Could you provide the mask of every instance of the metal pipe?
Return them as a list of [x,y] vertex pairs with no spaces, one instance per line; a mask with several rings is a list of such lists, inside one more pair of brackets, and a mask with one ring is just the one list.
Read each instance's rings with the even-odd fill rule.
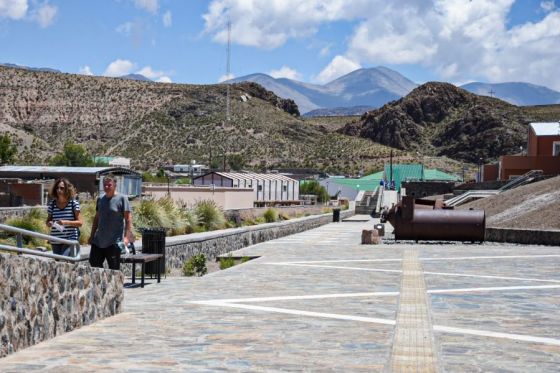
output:
[[[64,244],[71,246],[73,257],[79,259],[80,257],[80,249],[81,247],[79,242],[74,240],[69,240],[44,234],[15,227],[8,225],[0,224],[0,230],[2,230],[16,234],[16,239],[18,247],[14,248],[21,250],[31,250],[26,254],[39,255],[35,253],[45,254],[44,253],[33,250],[23,248],[23,242],[22,235],[24,235],[36,238]],[[58,257],[54,259],[67,258],[72,258],[70,257],[61,256],[54,254],[49,254]],[[23,253],[23,251],[11,250],[9,251],[15,251]],[[14,247],[7,245],[0,245],[3,246]],[[45,256],[44,254],[39,256]]]
[[454,210],[446,208],[441,201],[436,201],[416,200],[412,197],[403,197],[401,202],[390,210],[387,218],[393,226],[396,240],[439,240],[462,241],[484,241],[485,235],[485,214],[484,210]]
[[81,261],[80,256],[72,257],[43,252],[31,249],[24,248],[20,248],[8,245],[0,244],[0,249],[6,251],[15,252],[19,254],[25,254],[39,256],[44,257],[61,260],[71,262],[77,262]]

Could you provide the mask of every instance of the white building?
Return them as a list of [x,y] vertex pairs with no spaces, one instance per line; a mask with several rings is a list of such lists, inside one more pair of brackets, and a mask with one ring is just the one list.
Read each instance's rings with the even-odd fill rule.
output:
[[178,173],[183,173],[188,174],[194,176],[199,176],[203,174],[205,172],[209,170],[210,169],[206,166],[202,164],[177,164],[173,165],[173,172]]
[[280,174],[235,173],[227,172],[212,172],[193,179],[193,185],[213,185],[217,187],[249,188],[253,189],[255,201],[255,205],[282,204],[299,204],[299,181]]

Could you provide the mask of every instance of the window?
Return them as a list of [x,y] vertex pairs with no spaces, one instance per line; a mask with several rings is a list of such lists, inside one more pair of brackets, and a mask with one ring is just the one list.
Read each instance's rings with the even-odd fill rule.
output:
[[553,144],[553,150],[552,155],[555,156],[559,156],[560,154],[560,141],[554,141]]

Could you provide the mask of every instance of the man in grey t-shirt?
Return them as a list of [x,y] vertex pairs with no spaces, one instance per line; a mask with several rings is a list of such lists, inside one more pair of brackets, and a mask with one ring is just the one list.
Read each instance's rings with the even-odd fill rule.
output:
[[121,241],[127,246],[131,235],[132,225],[132,217],[128,200],[126,196],[116,193],[116,178],[110,174],[103,178],[103,186],[105,195],[97,200],[96,209],[96,214],[93,221],[89,242],[91,246],[89,261],[92,267],[102,267],[106,258],[110,269],[120,270],[120,249],[117,243]]

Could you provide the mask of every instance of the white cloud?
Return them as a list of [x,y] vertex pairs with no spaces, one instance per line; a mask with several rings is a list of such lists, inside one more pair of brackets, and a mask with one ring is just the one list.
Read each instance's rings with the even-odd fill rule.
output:
[[146,66],[136,72],[138,74],[140,74],[152,80],[160,82],[170,83],[172,81],[171,80],[168,76],[168,74],[162,71],[157,71],[152,69],[151,66]]
[[360,64],[345,57],[338,54],[329,64],[329,65],[322,70],[318,76],[314,78],[315,81],[322,84],[327,83],[337,78],[353,71],[360,68]]
[[22,19],[26,16],[28,8],[28,0],[0,0],[0,18],[9,18],[14,20],[18,20]]
[[560,75],[554,73],[560,64],[560,13],[554,1],[540,1],[531,3],[533,14],[541,14],[541,19],[512,27],[510,13],[516,0],[404,0],[398,1],[369,0],[212,0],[203,18],[205,22],[205,31],[215,42],[227,43],[227,21],[232,20],[232,42],[247,46],[268,49],[280,47],[291,39],[301,39],[315,35],[321,27],[332,27],[333,32],[340,31],[335,27],[342,22],[350,22],[353,31],[344,39],[346,50],[334,59],[315,79],[319,81],[327,81],[347,71],[350,60],[355,66],[368,65],[383,65],[418,64],[445,79],[454,81],[487,80],[491,82],[512,81],[524,81],[549,86],[560,91]]
[[126,22],[116,27],[115,31],[122,34],[126,36],[130,36],[134,27],[134,23],[132,22]]
[[105,71],[103,75],[111,77],[117,77],[129,74],[133,71],[136,65],[132,62],[128,60],[117,59],[109,64]]
[[145,10],[151,13],[156,14],[158,10],[159,6],[159,1],[157,0],[134,0],[135,5],[137,8]]
[[218,82],[221,83],[228,80],[236,78],[235,77],[234,75],[230,73],[229,75],[227,74],[225,74],[219,77]]
[[45,28],[49,26],[53,23],[59,9],[55,6],[49,5],[47,1],[33,11],[32,18],[35,21],[41,26],[39,27]]
[[319,55],[322,57],[325,57],[329,55],[330,53],[330,51],[331,45],[328,45],[320,49]]
[[172,14],[169,10],[165,12],[162,18],[164,26],[167,27],[171,27],[172,25]]
[[92,75],[94,75],[91,70],[90,66],[86,65],[84,66],[79,68],[79,74],[91,76]]
[[156,80],[157,82],[166,83],[172,83],[172,80],[167,76],[164,76],[160,77]]
[[542,8],[545,12],[549,12],[552,11],[556,8],[555,1],[553,0],[551,1],[542,1],[540,4],[541,10]]
[[355,0],[351,1],[337,0],[229,0],[213,0],[209,5],[207,13],[202,16],[205,21],[205,31],[213,36],[214,41],[222,43],[227,42],[227,23],[230,19],[232,26],[232,41],[239,44],[267,49],[275,48],[281,46],[290,38],[300,38],[312,35],[317,31],[320,25],[331,21],[352,19],[371,9],[372,0]]
[[276,70],[271,70],[268,74],[274,78],[286,78],[294,80],[301,80],[301,74],[287,66],[283,65],[280,69]]

